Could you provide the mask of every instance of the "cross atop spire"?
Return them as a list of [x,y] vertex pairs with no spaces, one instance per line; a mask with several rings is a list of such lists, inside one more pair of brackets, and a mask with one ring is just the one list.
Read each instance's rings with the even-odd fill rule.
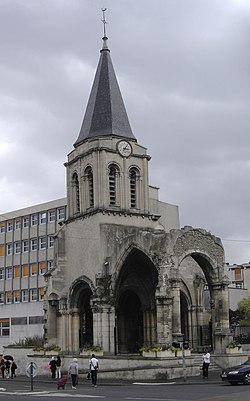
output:
[[105,13],[107,9],[108,8],[102,8],[101,11],[102,9],[103,16],[102,23],[103,21],[104,34],[104,38],[107,38],[106,33],[106,26],[107,22],[105,18]]

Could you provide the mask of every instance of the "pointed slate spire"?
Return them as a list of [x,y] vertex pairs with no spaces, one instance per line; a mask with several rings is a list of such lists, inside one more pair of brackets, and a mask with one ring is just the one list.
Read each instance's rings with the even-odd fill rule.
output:
[[122,97],[116,77],[107,43],[108,38],[104,35],[103,40],[103,47],[100,52],[101,52],[100,58],[89,99],[83,121],[78,138],[74,145],[76,147],[86,140],[92,138],[106,136],[113,136],[124,137],[129,139],[136,140],[132,132]]

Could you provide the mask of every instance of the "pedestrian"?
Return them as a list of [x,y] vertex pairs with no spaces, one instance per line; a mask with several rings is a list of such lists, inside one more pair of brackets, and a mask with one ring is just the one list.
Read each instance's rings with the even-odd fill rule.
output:
[[5,376],[4,371],[5,373],[5,362],[3,358],[2,357],[0,364],[2,376],[2,378],[3,380]]
[[13,360],[11,364],[11,379],[12,379],[16,377],[16,372],[15,374],[17,367],[17,366],[14,360]]
[[72,389],[76,389],[76,386],[78,382],[78,363],[77,358],[74,358],[72,362],[70,363],[68,371],[68,374],[71,375],[72,387]]
[[61,359],[59,355],[57,355],[56,360],[56,377],[57,379],[61,379]]
[[52,378],[54,379],[55,377],[57,364],[55,359],[56,358],[52,357],[49,363],[49,367],[51,371]]
[[209,350],[205,350],[204,354],[203,355],[203,364],[202,368],[203,372],[203,377],[204,379],[208,379],[208,370],[210,362],[211,357],[209,352],[207,351]]
[[92,385],[95,387],[97,387],[97,372],[99,368],[99,364],[98,360],[95,356],[95,354],[92,354],[92,356],[90,360],[90,367],[91,375]]
[[8,380],[10,376],[10,366],[11,364],[9,360],[5,360],[5,370],[6,374],[5,375]]

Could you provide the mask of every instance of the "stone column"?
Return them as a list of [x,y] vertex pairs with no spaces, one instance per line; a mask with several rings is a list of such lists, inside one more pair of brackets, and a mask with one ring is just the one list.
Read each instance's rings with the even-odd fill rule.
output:
[[103,303],[94,299],[92,308],[93,314],[93,345],[97,346],[98,345],[102,347],[104,353],[114,354],[115,350],[115,340],[114,336],[115,328],[115,311],[114,307],[108,304]]
[[172,325],[173,303],[173,299],[172,297],[162,296],[156,296],[156,306],[157,328],[157,342],[159,345],[170,344],[172,343]]
[[72,310],[72,323],[71,327],[72,337],[72,350],[74,353],[78,353],[79,351],[79,337],[80,323],[79,310],[75,308],[75,309]]
[[181,333],[181,322],[180,301],[180,281],[177,279],[173,279],[169,280],[171,286],[170,288],[170,292],[172,296],[173,301],[172,320],[172,330],[173,340],[176,336],[178,339]]
[[214,341],[214,348],[215,352],[221,353],[225,352],[226,347],[228,343],[231,339],[231,334],[229,324],[229,311],[228,288],[228,282],[223,282],[217,283],[212,284],[212,298],[211,302],[212,312],[212,325]]

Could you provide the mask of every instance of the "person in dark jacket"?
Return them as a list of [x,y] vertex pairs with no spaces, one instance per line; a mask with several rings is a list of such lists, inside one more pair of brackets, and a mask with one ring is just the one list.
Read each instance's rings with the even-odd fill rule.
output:
[[10,376],[10,370],[11,362],[9,360],[5,360],[5,373],[6,373],[5,375],[8,380]]
[[61,359],[59,355],[57,355],[56,360],[56,377],[57,379],[61,379]]
[[13,359],[11,366],[11,378],[12,380],[15,376],[16,378],[16,372],[15,374],[17,367],[17,366],[14,360]]
[[49,364],[49,365],[51,372],[51,373],[53,380],[56,376],[55,375],[56,373],[57,363],[54,357],[53,356]]
[[2,357],[0,364],[1,371],[2,375],[2,379],[4,379],[5,375],[4,373],[5,371],[5,362],[3,358]]

